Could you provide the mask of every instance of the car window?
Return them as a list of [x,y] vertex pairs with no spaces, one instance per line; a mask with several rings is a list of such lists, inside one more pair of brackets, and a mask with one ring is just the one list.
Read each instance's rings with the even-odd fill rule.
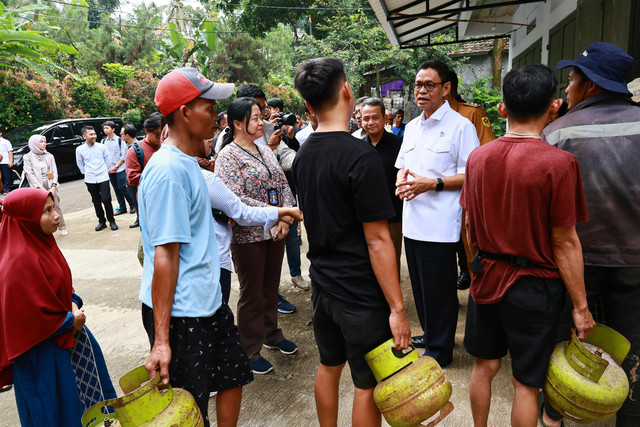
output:
[[57,141],[58,139],[62,141],[68,140],[74,138],[74,133],[73,133],[71,125],[67,123],[61,124],[55,127],[53,135],[53,141]]

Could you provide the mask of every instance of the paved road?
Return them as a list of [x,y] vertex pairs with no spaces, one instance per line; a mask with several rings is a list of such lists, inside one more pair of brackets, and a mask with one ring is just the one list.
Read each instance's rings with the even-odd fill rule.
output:
[[[144,364],[149,351],[149,344],[140,319],[140,303],[137,298],[142,268],[135,257],[139,235],[138,229],[129,229],[127,225],[134,221],[135,215],[126,214],[116,217],[120,229],[114,233],[109,229],[96,233],[93,229],[97,222],[86,187],[81,180],[63,183],[60,189],[63,210],[70,235],[63,237],[56,233],[57,241],[69,263],[73,275],[75,291],[84,299],[88,327],[92,330],[102,347],[114,384],[129,370]],[[318,357],[311,326],[310,293],[298,290],[291,285],[285,260],[280,288],[280,292],[298,307],[298,312],[288,315],[279,315],[280,325],[288,338],[298,343],[301,351],[289,357],[267,349],[262,353],[275,365],[275,372],[257,378],[244,389],[240,426],[317,426],[313,393],[313,384]],[[454,361],[445,371],[453,386],[452,401],[456,408],[440,425],[447,426],[471,426],[472,422],[468,397],[468,383],[473,360],[462,348],[467,296],[468,291],[458,293],[461,302]],[[506,359],[494,382],[490,424],[508,427],[513,390],[509,363]],[[340,389],[339,426],[349,426],[353,393],[349,373],[345,370]],[[13,392],[0,393],[0,426],[15,426],[19,425]],[[403,260],[402,286],[410,324],[416,334],[419,329],[406,267]],[[235,310],[238,294],[237,276],[232,277],[231,307]],[[215,403],[215,397],[210,402],[210,414],[214,415]],[[303,256],[303,271],[308,272],[308,260]],[[591,425],[609,426],[614,424],[610,422]],[[306,241],[302,248],[303,254],[307,252]]]

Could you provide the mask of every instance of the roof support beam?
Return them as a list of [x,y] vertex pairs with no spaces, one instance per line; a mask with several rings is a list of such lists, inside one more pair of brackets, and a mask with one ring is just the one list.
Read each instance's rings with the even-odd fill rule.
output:
[[503,38],[509,38],[511,34],[504,34],[493,36],[489,36],[459,40],[456,40],[440,42],[430,43],[430,33],[428,39],[429,43],[425,44],[403,45],[400,46],[401,49],[406,49],[424,47],[428,47],[440,45],[457,44],[469,42],[488,40],[498,39]]
[[438,8],[437,11],[433,9],[424,13],[412,14],[403,14],[400,16],[393,16],[398,10],[391,11],[388,18],[390,21],[414,18],[421,18],[448,13],[460,13],[468,11],[510,6],[531,3],[546,2],[546,0],[509,0],[507,1],[471,6],[449,9]]

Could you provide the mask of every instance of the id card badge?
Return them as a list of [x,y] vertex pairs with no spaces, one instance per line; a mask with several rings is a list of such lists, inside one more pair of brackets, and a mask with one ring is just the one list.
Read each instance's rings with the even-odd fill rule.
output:
[[268,201],[269,205],[276,206],[280,205],[279,204],[278,190],[276,188],[272,188],[267,190],[268,196]]

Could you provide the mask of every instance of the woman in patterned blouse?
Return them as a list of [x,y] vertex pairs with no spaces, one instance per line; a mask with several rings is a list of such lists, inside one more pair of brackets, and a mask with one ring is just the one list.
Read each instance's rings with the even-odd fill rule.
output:
[[[273,366],[259,354],[262,347],[278,349],[285,354],[294,354],[298,346],[285,338],[277,323],[277,295],[285,246],[284,241],[289,225],[283,221],[279,221],[270,231],[260,226],[234,226],[231,250],[240,283],[240,292],[237,313],[241,339],[249,357],[254,374],[264,374],[273,370]],[[230,132],[226,135],[214,169],[225,184],[248,206],[294,206],[295,201],[285,176],[275,156],[268,147],[255,145],[254,141],[263,135],[263,123],[258,103],[252,98],[238,98],[232,102],[227,111]]]

